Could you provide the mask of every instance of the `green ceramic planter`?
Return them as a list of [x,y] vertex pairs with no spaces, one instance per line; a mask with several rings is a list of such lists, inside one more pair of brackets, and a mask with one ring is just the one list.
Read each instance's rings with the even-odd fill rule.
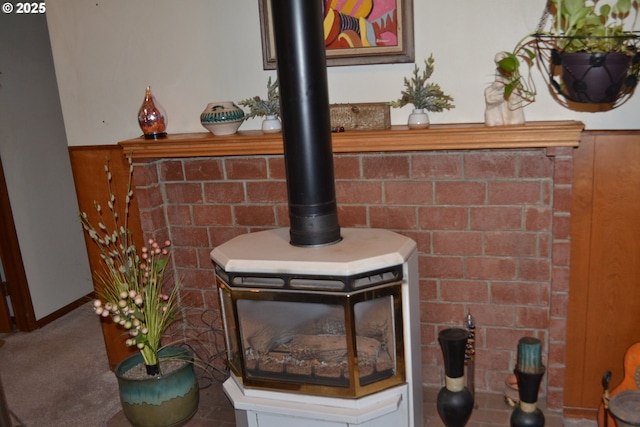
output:
[[165,375],[141,379],[133,379],[123,378],[124,374],[135,366],[143,362],[142,356],[138,353],[128,357],[117,365],[115,371],[118,380],[121,402],[125,416],[135,427],[174,427],[183,425],[197,413],[199,398],[199,386],[194,370],[191,356],[185,349],[174,347],[166,347],[159,352],[162,366],[162,358],[181,359],[189,362],[176,370]]

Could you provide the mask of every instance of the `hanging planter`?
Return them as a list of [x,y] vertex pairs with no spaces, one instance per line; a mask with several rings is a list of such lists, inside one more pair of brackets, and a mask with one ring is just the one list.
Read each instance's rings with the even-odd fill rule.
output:
[[598,38],[603,43],[602,39],[614,39],[608,43],[617,48],[605,52],[573,51],[564,50],[561,46],[573,46],[576,40],[584,44],[590,44],[585,38],[570,38],[545,36],[539,35],[537,46],[538,57],[543,61],[546,73],[545,77],[548,83],[560,97],[559,101],[587,104],[608,104],[610,110],[621,105],[631,97],[637,85],[640,68],[640,51],[637,46],[639,39],[636,34],[623,36]]
[[[634,93],[640,72],[640,34],[627,28],[635,26],[640,8],[640,0],[618,0],[614,3],[598,5],[597,0],[549,0],[546,6],[537,31],[524,37],[511,52],[504,52],[496,62],[498,73],[504,80],[504,96],[507,101],[513,94],[531,102],[535,101],[536,91],[529,73],[536,60],[556,100],[565,107],[580,111],[595,111],[594,107],[589,107],[584,104],[598,105],[597,111],[605,111],[618,107],[627,101]],[[548,16],[551,20],[550,25],[546,26]]]

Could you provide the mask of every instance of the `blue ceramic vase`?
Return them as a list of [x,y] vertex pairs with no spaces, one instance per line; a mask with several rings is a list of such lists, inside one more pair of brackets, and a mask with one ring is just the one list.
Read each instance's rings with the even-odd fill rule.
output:
[[134,427],[174,427],[183,425],[197,412],[199,400],[199,388],[193,365],[193,359],[187,350],[176,347],[166,347],[159,351],[160,367],[162,371],[163,359],[170,360],[185,361],[180,367],[166,374],[138,379],[126,378],[125,374],[139,364],[145,364],[140,352],[130,356],[118,364],[115,369],[119,387],[121,404],[126,417]]

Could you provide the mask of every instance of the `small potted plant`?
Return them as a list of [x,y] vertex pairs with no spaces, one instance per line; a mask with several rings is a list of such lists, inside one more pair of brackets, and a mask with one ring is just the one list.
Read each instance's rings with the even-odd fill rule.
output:
[[640,70],[639,35],[634,31],[640,7],[640,0],[618,0],[612,4],[598,4],[599,0],[548,0],[544,17],[549,16],[551,20],[546,30],[543,25],[535,32],[524,37],[511,52],[503,52],[496,60],[497,71],[504,80],[504,95],[507,100],[514,94],[532,103],[537,93],[531,83],[530,71],[536,60],[541,60],[548,82],[557,93],[568,100],[579,103],[610,104],[620,105],[621,101],[631,96],[635,88]]
[[282,128],[279,118],[280,114],[280,103],[279,86],[277,78],[273,84],[270,76],[267,85],[267,99],[264,100],[257,96],[239,101],[239,104],[244,107],[248,107],[250,111],[245,117],[245,120],[256,117],[264,117],[261,130],[265,133],[279,133]]
[[167,269],[170,257],[170,240],[160,244],[153,239],[149,239],[146,246],[138,249],[134,243],[134,237],[128,227],[129,205],[134,194],[132,187],[133,166],[129,158],[129,179],[123,207],[124,211],[122,221],[117,212],[115,196],[111,189],[112,176],[107,163],[105,167],[108,189],[107,210],[103,211],[102,205],[94,201],[99,221],[95,226],[84,211],[79,214],[83,228],[99,249],[102,260],[103,269],[94,273],[97,285],[94,309],[97,314],[118,324],[128,333],[127,345],[136,347],[139,351],[120,362],[115,368],[124,415],[136,426],[162,426],[177,425],[191,418],[197,410],[199,399],[199,389],[193,366],[193,357],[185,349],[178,347],[161,347],[161,341],[167,329],[175,319],[179,311],[178,302],[179,282],[170,281]]
[[395,108],[400,108],[408,104],[412,104],[414,108],[408,119],[408,126],[412,129],[421,129],[429,127],[429,121],[427,112],[441,112],[455,107],[452,103],[453,98],[443,92],[438,84],[427,82],[434,70],[434,59],[432,54],[425,62],[425,69],[422,73],[420,69],[416,63],[413,73],[413,77],[409,79],[405,77],[404,82],[405,89],[401,93],[401,98],[389,104]]

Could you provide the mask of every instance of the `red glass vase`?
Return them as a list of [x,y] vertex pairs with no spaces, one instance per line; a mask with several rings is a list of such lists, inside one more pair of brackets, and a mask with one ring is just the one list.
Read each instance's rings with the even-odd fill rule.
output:
[[166,113],[164,109],[157,101],[151,92],[150,87],[146,87],[144,100],[138,114],[138,121],[144,135],[144,139],[156,139],[168,136],[166,130],[168,121]]

